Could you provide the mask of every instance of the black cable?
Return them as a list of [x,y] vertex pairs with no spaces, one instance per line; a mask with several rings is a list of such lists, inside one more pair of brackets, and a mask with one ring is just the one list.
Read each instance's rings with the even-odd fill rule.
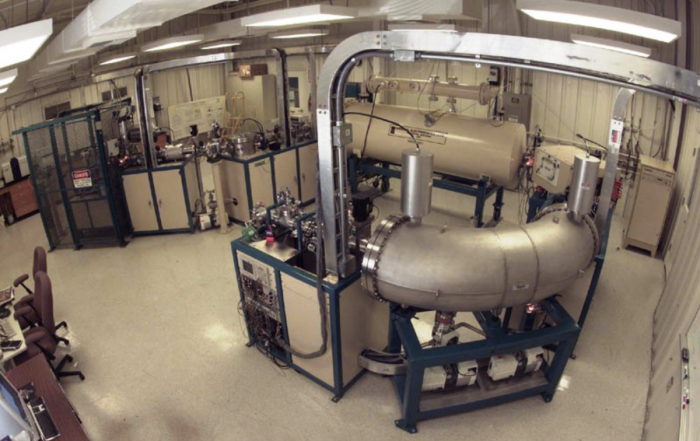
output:
[[371,110],[370,116],[370,120],[368,124],[365,136],[364,143],[361,153],[360,157],[363,158],[366,150],[369,135],[373,120],[374,120],[374,115],[377,99],[377,94],[382,85],[378,85],[375,90]]
[[357,115],[379,120],[389,124],[392,124],[396,126],[407,133],[408,133],[418,149],[420,149],[420,145],[412,132],[405,127],[399,123],[391,120],[374,115],[372,115],[360,112],[348,112],[344,115]]
[[240,122],[244,123],[248,121],[250,121],[256,124],[260,132],[260,133],[264,134],[264,129],[262,125],[258,120],[251,118],[245,118]]

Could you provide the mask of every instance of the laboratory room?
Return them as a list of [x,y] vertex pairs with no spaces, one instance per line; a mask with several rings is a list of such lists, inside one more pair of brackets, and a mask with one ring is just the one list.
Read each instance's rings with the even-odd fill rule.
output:
[[0,441],[363,441],[367,440],[700,441],[700,2],[693,0],[0,0]]

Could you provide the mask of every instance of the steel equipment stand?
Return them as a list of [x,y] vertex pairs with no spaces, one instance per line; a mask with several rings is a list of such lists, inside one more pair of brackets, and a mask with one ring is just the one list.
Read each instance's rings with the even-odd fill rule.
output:
[[[493,184],[486,179],[475,181],[438,173],[439,179],[434,180],[434,187],[457,193],[475,197],[476,201],[474,216],[475,225],[478,229],[487,226],[494,226],[500,222],[504,196],[504,187]],[[392,178],[401,179],[401,171],[390,168],[393,164],[387,162],[362,160],[355,155],[351,155],[348,162],[351,192],[357,194],[359,185],[358,173],[363,172],[382,176],[381,190],[385,194],[389,189],[389,180]],[[484,218],[486,201],[495,194],[496,197],[492,219],[485,223]]]
[[[553,297],[541,303],[554,325],[545,328],[511,334],[507,332],[508,318],[503,320],[489,312],[474,313],[487,339],[468,343],[423,349],[411,321],[418,310],[401,308],[397,305],[392,305],[388,353],[400,353],[403,347],[407,361],[407,374],[393,377],[396,391],[402,406],[402,419],[395,421],[396,426],[410,433],[417,433],[417,423],[424,420],[457,414],[521,399],[531,396],[541,395],[545,402],[550,402],[553,398],[562,375],[578,339],[581,330],[578,324]],[[555,353],[550,360],[546,360],[540,370],[517,379],[492,382],[486,373],[489,359],[492,355],[505,354],[536,347],[543,347]],[[450,392],[422,392],[424,373],[427,368],[459,363],[474,360],[480,364],[476,384]]]

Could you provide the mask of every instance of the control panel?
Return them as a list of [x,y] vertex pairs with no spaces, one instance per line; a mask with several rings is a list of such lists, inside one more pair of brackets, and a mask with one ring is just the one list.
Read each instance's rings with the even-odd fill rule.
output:
[[561,166],[561,161],[548,153],[542,149],[538,149],[535,160],[534,169],[536,177],[542,180],[553,187],[558,187],[559,183]]
[[255,260],[239,253],[238,258],[241,284],[243,289],[246,306],[254,308],[265,315],[278,321],[280,320],[278,292],[274,277],[274,272],[272,268]]

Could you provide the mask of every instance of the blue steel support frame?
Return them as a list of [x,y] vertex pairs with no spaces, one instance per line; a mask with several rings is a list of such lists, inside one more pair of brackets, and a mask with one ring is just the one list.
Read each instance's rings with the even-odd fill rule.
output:
[[[496,317],[488,313],[473,313],[487,335],[486,339],[473,342],[435,348],[422,348],[411,320],[416,313],[414,309],[403,310],[397,305],[392,305],[389,353],[399,352],[403,346],[408,362],[406,375],[394,376],[394,384],[402,409],[402,419],[395,421],[398,427],[410,433],[416,433],[419,421],[456,414],[517,400],[534,395],[541,395],[545,402],[550,402],[553,398],[562,375],[575,346],[580,333],[580,327],[553,297],[542,303],[555,325],[547,328],[521,333],[509,334],[504,331]],[[516,392],[505,393],[497,391],[480,400],[425,410],[420,409],[424,371],[431,367],[455,364],[470,360],[481,360],[488,359],[493,355],[510,353],[539,346],[555,347],[554,356],[544,367],[546,384],[534,384],[529,388]]]
[[[504,187],[489,183],[483,179],[477,182],[472,185],[454,181],[457,179],[464,180],[462,178],[441,174],[444,179],[435,179],[433,183],[434,187],[465,195],[471,196],[476,198],[476,204],[474,216],[476,226],[480,228],[485,226],[484,217],[486,201],[495,194],[496,196],[496,201],[494,205],[494,214],[492,220],[487,223],[494,224],[499,222],[503,205],[504,191]],[[354,155],[350,156],[348,163],[350,187],[353,193],[358,192],[359,184],[357,177],[359,171],[375,174],[387,178],[401,179],[401,171],[389,168],[392,164],[383,162],[381,167],[376,165],[369,164],[362,161]]]
[[[362,371],[351,379],[345,380],[342,370],[341,332],[340,313],[340,294],[360,279],[360,271],[334,284],[324,280],[323,288],[329,300],[330,348],[332,352],[333,373],[333,384],[329,384],[309,373],[294,363],[294,357],[286,353],[273,353],[274,356],[317,384],[333,393],[332,401],[338,402],[343,396],[366,372]],[[240,274],[238,262],[239,253],[253,258],[273,268],[278,290],[278,298],[283,329],[285,337],[285,342],[289,344],[286,316],[284,312],[284,289],[281,282],[282,273],[290,276],[312,287],[316,287],[316,276],[299,268],[281,261],[251,246],[244,238],[233,240],[231,244],[236,274]],[[254,335],[247,326],[246,318],[246,327],[248,334],[248,347],[261,343],[255,340]],[[246,304],[240,276],[236,281],[239,291],[241,305]]]

